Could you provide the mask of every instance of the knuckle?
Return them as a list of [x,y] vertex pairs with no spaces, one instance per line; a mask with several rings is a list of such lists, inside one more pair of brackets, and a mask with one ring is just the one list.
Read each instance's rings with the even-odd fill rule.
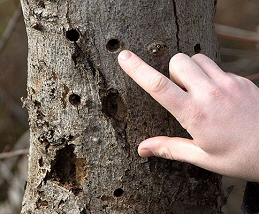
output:
[[197,129],[202,126],[203,126],[204,122],[207,120],[208,116],[206,112],[202,106],[192,105],[186,110],[189,112],[185,112],[185,116],[184,119],[183,124],[182,124],[185,129],[186,127],[186,130],[191,131],[189,130],[193,128]]
[[193,126],[196,127],[197,127],[203,124],[203,122],[205,122],[207,118],[207,114],[203,111],[203,109],[194,108],[192,111],[192,118],[191,118]]
[[207,128],[206,125],[213,121],[213,118],[217,116],[216,115],[215,113],[221,105],[222,99],[221,97],[223,96],[221,91],[216,87],[210,87],[210,89],[208,89],[203,93],[199,93],[199,95],[194,98],[190,100],[186,103],[186,107],[183,112],[182,110],[182,115],[183,121],[180,121],[182,125],[186,130],[191,132],[195,132],[198,130],[202,130]]
[[168,79],[166,77],[159,73],[160,74],[155,75],[154,77],[150,79],[149,83],[149,87],[151,91],[151,92],[156,93],[161,93],[165,92],[168,88],[169,84],[168,86]]
[[168,159],[175,160],[173,157],[172,153],[171,152],[168,147],[163,147],[159,149],[159,151],[158,156],[161,157]]
[[250,80],[246,78],[239,76],[237,77],[239,82],[240,82],[242,86],[247,87],[247,88],[254,87],[254,83]]
[[251,84],[249,80],[240,76],[238,76],[234,74],[228,73],[228,78],[226,78],[226,87],[228,88],[229,92],[237,92],[241,90],[242,90],[243,87],[247,87],[246,86]]
[[238,89],[239,89],[240,85],[240,81],[241,79],[237,76],[236,75],[228,78],[226,78],[226,85],[228,89],[232,91],[234,90],[234,91]]
[[[207,97],[208,95],[207,99],[212,100],[219,100],[223,98],[224,97],[224,93],[222,89],[216,86],[213,86],[209,87],[209,88],[207,92]],[[205,98],[206,100],[206,97]]]

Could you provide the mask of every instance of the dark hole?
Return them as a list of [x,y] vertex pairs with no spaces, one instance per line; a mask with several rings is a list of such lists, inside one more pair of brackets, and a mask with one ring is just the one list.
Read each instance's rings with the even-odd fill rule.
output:
[[39,107],[41,107],[41,103],[39,101],[35,100],[34,103],[35,107],[41,108]]
[[78,195],[82,192],[82,189],[80,188],[72,188],[72,191],[76,197]]
[[107,50],[111,51],[109,52],[114,52],[120,49],[121,45],[120,41],[117,39],[110,39],[106,45]]
[[39,161],[39,166],[42,167],[43,167],[43,158],[40,158]]
[[39,7],[44,8],[45,8],[45,3],[43,1],[39,1],[37,4]]
[[64,138],[62,138],[60,139],[61,143],[65,143],[66,141],[66,139]]
[[200,53],[201,49],[201,48],[200,44],[196,44],[194,47],[195,54],[196,54]]
[[73,41],[77,41],[78,40],[80,36],[77,30],[73,29],[70,29],[72,30],[68,30],[66,33],[66,36],[68,40]]
[[120,188],[119,188],[114,191],[114,195],[115,197],[119,197],[123,195],[122,194],[125,192]]
[[118,98],[119,94],[117,90],[116,89],[112,89],[114,90],[109,91],[108,95],[105,98],[104,96],[103,102],[103,106],[102,111],[109,117],[115,118],[114,117],[116,116],[118,108]]
[[79,213],[82,214],[87,214],[86,209],[84,209]]
[[57,151],[56,157],[51,162],[51,171],[46,173],[48,174],[44,177],[44,182],[51,179],[59,182],[62,184],[72,184],[76,183],[76,156],[74,153],[74,145],[66,145],[65,147]]
[[69,137],[69,140],[73,140],[74,138],[74,136],[73,135],[69,135],[68,139]]
[[79,95],[75,94],[71,94],[69,97],[69,102],[74,106],[78,106],[81,102],[81,97]]

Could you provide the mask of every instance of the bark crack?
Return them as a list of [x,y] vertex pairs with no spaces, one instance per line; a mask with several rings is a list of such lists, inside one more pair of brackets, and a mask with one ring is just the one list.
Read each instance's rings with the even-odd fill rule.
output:
[[71,27],[71,22],[70,15],[69,10],[70,12],[70,6],[68,1],[66,1],[67,10],[66,13],[66,17],[69,27]]
[[180,52],[179,36],[179,30],[180,32],[179,28],[180,30],[179,20],[177,14],[177,7],[176,2],[177,1],[173,0],[174,13],[174,17],[176,28],[176,32],[177,46],[177,51]]

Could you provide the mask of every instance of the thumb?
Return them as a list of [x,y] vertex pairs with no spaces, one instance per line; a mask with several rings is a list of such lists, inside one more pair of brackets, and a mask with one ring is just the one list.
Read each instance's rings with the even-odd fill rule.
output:
[[206,160],[207,154],[199,147],[195,144],[193,140],[188,139],[184,138],[160,136],[159,137],[155,137],[145,140],[140,144],[138,148],[138,152],[141,157],[145,157],[156,156],[168,159],[180,161],[187,162],[197,165],[204,165],[200,162],[203,160]]

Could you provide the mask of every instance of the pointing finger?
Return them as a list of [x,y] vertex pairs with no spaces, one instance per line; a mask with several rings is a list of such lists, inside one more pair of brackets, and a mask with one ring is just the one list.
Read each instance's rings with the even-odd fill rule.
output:
[[138,84],[162,105],[172,113],[177,114],[178,110],[180,110],[184,103],[188,99],[188,94],[185,92],[178,86],[165,76],[147,64],[143,60],[133,53],[129,51],[123,50],[119,55],[118,60],[120,65],[125,72]]

